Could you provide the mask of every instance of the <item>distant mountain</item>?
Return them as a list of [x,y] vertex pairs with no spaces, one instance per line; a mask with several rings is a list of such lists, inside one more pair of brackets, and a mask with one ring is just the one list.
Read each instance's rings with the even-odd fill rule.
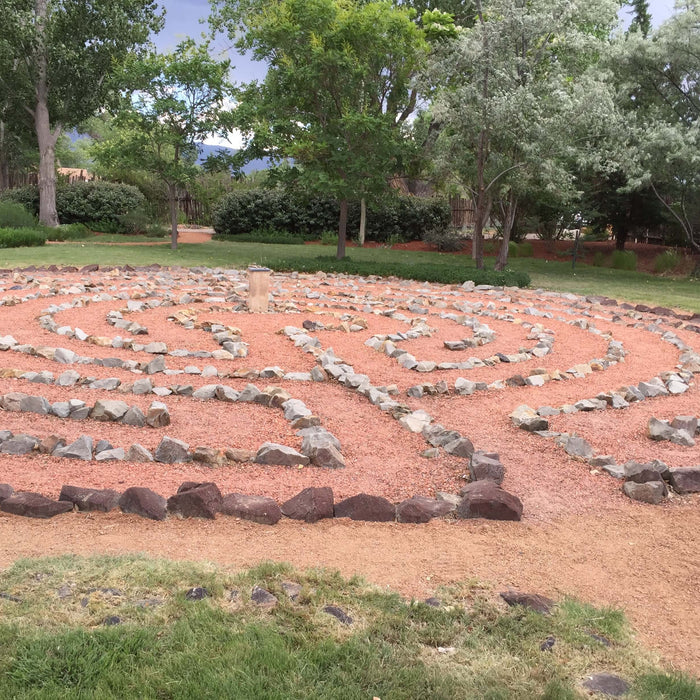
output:
[[[198,163],[200,164],[204,162],[210,155],[214,155],[222,151],[232,155],[236,153],[236,149],[219,146],[215,146],[201,143],[199,145],[199,152]],[[248,174],[254,171],[267,170],[270,166],[268,159],[257,159],[250,162],[243,167],[243,172]]]

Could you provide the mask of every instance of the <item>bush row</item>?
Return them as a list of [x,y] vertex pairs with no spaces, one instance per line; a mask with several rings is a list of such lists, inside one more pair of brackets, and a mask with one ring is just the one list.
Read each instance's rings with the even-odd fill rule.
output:
[[[80,223],[87,223],[95,221],[110,221],[118,224],[121,217],[143,206],[146,202],[143,194],[135,187],[118,183],[96,181],[92,182],[78,182],[57,186],[56,195],[56,204],[59,220],[63,224]],[[1,200],[13,202],[23,205],[32,215],[39,216],[39,195],[37,186],[26,186],[3,192],[0,196]]]
[[0,248],[30,247],[44,245],[46,241],[45,234],[41,230],[26,228],[0,228]]
[[[339,204],[334,199],[322,196],[306,197],[290,194],[280,189],[254,189],[232,192],[222,198],[213,213],[213,225],[219,237],[233,237],[263,229],[284,231],[307,238],[320,238],[323,232],[338,230]],[[381,242],[391,238],[405,240],[419,240],[425,230],[448,226],[452,217],[447,200],[437,198],[425,199],[397,195],[367,207],[366,239]],[[350,203],[348,215],[348,238],[354,237],[359,229],[360,209],[359,203]]]
[[418,263],[408,263],[364,261],[354,260],[349,257],[340,260],[325,255],[314,258],[289,257],[267,261],[263,259],[262,264],[273,266],[275,270],[284,271],[345,273],[366,276],[373,275],[386,277],[390,276],[420,281],[450,284],[460,284],[469,280],[478,285],[510,286],[527,287],[530,283],[530,277],[526,272],[510,270],[497,271],[490,269],[481,269],[467,268],[462,264]]

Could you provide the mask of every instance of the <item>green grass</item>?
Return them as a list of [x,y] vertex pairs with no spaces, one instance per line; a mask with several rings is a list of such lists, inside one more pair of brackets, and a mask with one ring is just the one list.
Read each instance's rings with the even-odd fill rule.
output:
[[[334,250],[331,246],[293,246],[293,254],[289,246],[248,243],[211,242],[199,244],[181,244],[177,251],[170,251],[168,240],[154,239],[159,244],[151,246],[124,245],[111,246],[91,241],[81,243],[69,243],[31,249],[25,248],[2,250],[0,254],[0,267],[47,266],[52,264],[81,266],[86,264],[117,265],[129,264],[134,266],[151,264],[242,268],[252,263],[266,265],[279,270],[281,262],[287,267],[296,263],[309,265],[321,254],[332,257]],[[529,273],[532,286],[587,295],[602,295],[652,305],[676,307],[700,313],[700,280],[662,278],[638,272],[585,265],[579,262],[573,272],[570,261],[558,262],[532,258],[516,258],[509,263],[512,269]],[[421,272],[427,266],[445,266],[458,271],[473,269],[473,262],[468,256],[443,253],[401,251],[378,248],[354,248],[349,251],[352,261],[381,264],[400,265],[404,268],[404,276],[422,280]],[[97,240],[125,242],[125,236],[103,237]],[[493,259],[487,259],[487,265],[493,266]]]
[[[665,674],[649,653],[637,646],[619,609],[595,609],[568,599],[547,617],[518,608],[504,610],[472,582],[441,592],[444,607],[433,608],[368,585],[360,579],[343,580],[337,573],[320,570],[297,572],[286,565],[266,564],[236,574],[207,565],[169,562],[134,556],[85,558],[70,556],[20,561],[0,575],[0,590],[22,598],[20,603],[0,598],[0,698],[252,698],[365,700],[374,696],[386,699],[559,699],[579,697],[576,686],[587,674],[604,670],[619,673],[635,685],[635,697],[698,700],[698,686],[688,676]],[[280,600],[275,609],[263,610],[249,600],[253,585],[265,587]],[[347,627],[321,610],[326,605],[338,605],[355,620]],[[186,601],[185,590],[205,585],[212,597],[199,601]],[[299,582],[302,591],[294,603],[284,594],[282,581]],[[557,639],[552,651],[540,651],[541,642],[552,634]],[[591,633],[605,635],[613,644],[609,648],[592,638]],[[107,627],[102,623],[107,616],[120,616],[121,624]],[[158,600],[158,606],[138,606],[143,599]],[[60,598],[58,590],[71,592]]]

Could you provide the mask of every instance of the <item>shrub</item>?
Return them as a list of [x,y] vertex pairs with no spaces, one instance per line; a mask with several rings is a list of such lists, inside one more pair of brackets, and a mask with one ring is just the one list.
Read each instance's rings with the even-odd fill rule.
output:
[[97,221],[88,221],[86,224],[89,229],[96,232],[110,234],[121,234],[126,233],[124,225],[117,221],[109,219],[104,219]]
[[338,246],[338,233],[331,231],[325,231],[321,233],[321,245]]
[[[56,192],[56,206],[60,223],[86,223],[100,221],[119,223],[119,217],[135,210],[144,205],[146,199],[136,187],[117,183],[98,181],[92,182],[77,182],[58,186]],[[39,207],[38,187],[30,186],[7,191],[3,195],[3,199],[19,203],[35,215],[38,215]]]
[[31,228],[36,227],[36,221],[34,215],[23,205],[17,202],[9,201],[2,201],[0,204],[0,228]]
[[581,238],[586,241],[593,242],[603,242],[609,240],[608,231],[590,227],[583,227],[581,230]]
[[465,244],[465,239],[461,230],[451,225],[444,227],[437,227],[428,229],[424,231],[421,237],[426,244],[436,247],[439,252],[453,252],[462,250]]
[[679,254],[676,250],[671,250],[669,249],[654,258],[653,264],[655,273],[661,273],[668,272],[677,268],[681,262],[681,258]]
[[[248,234],[240,234],[235,237],[236,242],[250,242],[272,244],[303,244],[306,237],[295,235],[286,231],[282,231],[268,228],[254,230]],[[230,237],[216,234],[211,238],[214,240],[230,240]]]
[[528,241],[524,241],[517,244],[517,250],[516,257],[533,257],[534,253],[534,249],[532,243]]
[[622,251],[616,250],[612,252],[611,261],[611,266],[613,269],[624,270],[636,270],[637,266],[637,255],[632,251]]
[[17,229],[3,228],[0,231],[0,248],[28,247],[41,246],[45,244],[46,240],[45,236],[41,230],[24,228]]
[[508,248],[508,254],[509,258],[519,257],[518,256],[518,243],[513,241],[509,241]]
[[76,223],[63,225],[54,228],[46,227],[42,227],[42,231],[48,241],[61,242],[75,240],[83,240],[92,236],[91,231],[83,224]]
[[[469,279],[478,284],[485,284],[497,286],[515,286],[524,287],[530,285],[530,277],[526,272],[510,270],[497,271],[490,269],[465,269],[464,264],[446,264],[421,262],[416,264],[392,262],[357,261],[347,257],[341,260],[326,255],[311,259],[290,257],[283,260],[274,259],[274,269],[281,271],[318,272],[318,271],[353,274],[364,276],[374,275],[387,277],[391,276],[422,281],[450,284],[461,284]],[[263,257],[260,264],[267,264]]]
[[598,267],[605,267],[605,257],[602,251],[596,251],[592,261],[592,265]]
[[[307,197],[277,189],[257,189],[232,192],[223,197],[215,208],[213,215],[214,228],[219,236],[236,236],[250,233],[257,229],[271,228],[318,240],[324,231],[337,230],[340,209],[336,200],[322,196]],[[397,195],[368,206],[366,240],[384,242],[393,236],[400,236],[402,240],[419,240],[424,230],[449,225],[451,215],[448,203],[442,199],[422,199],[414,197]],[[359,229],[359,203],[352,203],[348,210],[348,238]]]

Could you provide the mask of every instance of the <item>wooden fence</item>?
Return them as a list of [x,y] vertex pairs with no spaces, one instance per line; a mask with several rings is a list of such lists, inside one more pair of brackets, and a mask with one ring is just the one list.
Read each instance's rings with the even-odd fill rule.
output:
[[452,213],[452,225],[458,228],[463,228],[473,226],[475,210],[472,200],[459,196],[451,196],[449,200]]

